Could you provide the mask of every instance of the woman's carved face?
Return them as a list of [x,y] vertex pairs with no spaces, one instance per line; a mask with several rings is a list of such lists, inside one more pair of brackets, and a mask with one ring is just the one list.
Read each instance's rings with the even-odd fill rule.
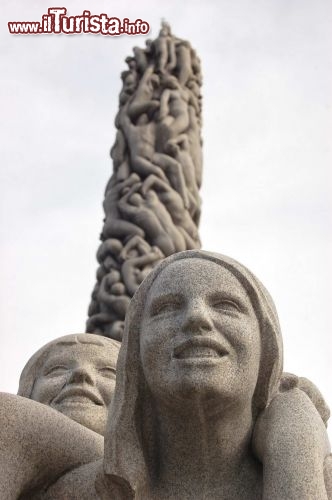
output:
[[183,404],[195,398],[202,398],[207,402],[211,402],[213,407],[217,404],[225,405],[251,401],[257,381],[261,352],[259,327],[256,315],[247,292],[233,274],[225,268],[211,261],[195,258],[174,261],[159,274],[148,293],[142,320],[140,334],[140,350],[143,369],[148,386],[155,397],[167,404],[174,404],[178,400]]
[[109,346],[77,343],[72,345],[57,345],[52,348],[35,382],[31,398],[49,406],[96,432],[103,434],[106,424],[108,408],[115,388],[115,371],[118,352],[118,348],[113,344]]

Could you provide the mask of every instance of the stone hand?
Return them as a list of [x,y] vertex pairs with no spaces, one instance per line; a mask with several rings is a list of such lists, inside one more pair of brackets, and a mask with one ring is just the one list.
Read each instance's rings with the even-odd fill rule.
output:
[[323,468],[325,459],[330,451],[327,433],[322,419],[309,397],[301,389],[295,388],[285,392],[279,392],[268,406],[259,416],[256,423],[253,436],[253,450],[257,458],[264,464],[264,498],[274,499],[309,499],[313,498],[322,500],[328,498],[325,489]]
[[326,427],[327,426],[327,422],[330,416],[330,411],[328,406],[323,396],[317,387],[308,379],[304,377],[299,377],[291,373],[283,372],[280,382],[279,389],[282,393],[296,387],[304,392],[310,399],[315,406],[321,417]]

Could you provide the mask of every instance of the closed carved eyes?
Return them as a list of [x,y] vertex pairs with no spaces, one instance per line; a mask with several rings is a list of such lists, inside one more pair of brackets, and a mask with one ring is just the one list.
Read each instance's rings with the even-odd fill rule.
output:
[[64,365],[57,365],[49,367],[45,371],[45,375],[48,376],[59,376],[64,374],[67,373],[68,369],[69,368]]
[[236,301],[229,299],[223,299],[219,298],[221,299],[215,299],[211,301],[211,305],[214,309],[227,312],[233,313],[242,312],[242,308],[241,307]]
[[115,368],[106,366],[106,367],[99,368],[98,371],[100,374],[106,378],[110,378],[115,379],[116,373],[116,372]]
[[172,297],[168,296],[169,297],[159,298],[158,300],[154,301],[150,309],[150,315],[153,316],[157,316],[157,315],[175,311],[180,309],[182,305],[181,297],[177,297],[173,296]]

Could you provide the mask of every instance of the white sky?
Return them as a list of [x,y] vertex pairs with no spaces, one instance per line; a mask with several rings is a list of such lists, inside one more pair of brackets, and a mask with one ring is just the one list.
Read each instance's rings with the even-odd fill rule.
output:
[[[84,9],[119,17],[141,18],[151,25],[150,38],[157,35],[162,17],[170,22],[176,36],[190,40],[202,60],[204,79],[204,176],[201,233],[204,248],[230,255],[249,267],[269,289],[276,303],[282,326],[285,349],[285,370],[306,376],[319,386],[328,402],[332,405],[331,369],[332,245],[331,123],[332,87],[332,3],[328,0],[266,0],[166,1],[116,2],[97,0],[75,1],[63,1],[70,15],[80,15]],[[146,37],[83,35],[12,36],[7,31],[7,21],[38,21],[52,4],[44,1],[2,0],[1,32],[1,186],[1,350],[0,367],[1,390],[16,392],[20,372],[28,358],[42,345],[55,337],[84,330],[87,308],[95,281],[96,254],[103,217],[102,207],[103,191],[113,169],[108,154],[114,139],[114,120],[121,86],[120,72],[125,69],[124,60],[135,44],[143,47]]]

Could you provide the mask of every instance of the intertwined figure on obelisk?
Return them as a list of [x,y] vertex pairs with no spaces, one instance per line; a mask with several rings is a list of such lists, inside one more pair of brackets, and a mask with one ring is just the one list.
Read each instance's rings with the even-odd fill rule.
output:
[[145,49],[134,47],[134,56],[126,59],[129,69],[122,73],[123,86],[119,98],[120,107],[115,122],[117,130],[115,143],[111,151],[113,162],[113,173],[106,187],[104,203],[105,216],[97,258],[100,265],[97,271],[97,282],[94,288],[88,314],[87,332],[101,334],[121,341],[125,315],[130,299],[143,279],[160,260],[173,253],[200,247],[198,228],[200,213],[200,200],[199,191],[202,173],[201,106],[200,88],[202,79],[199,59],[189,43],[173,36],[168,25],[164,22],[158,38],[153,41],[147,41]]

